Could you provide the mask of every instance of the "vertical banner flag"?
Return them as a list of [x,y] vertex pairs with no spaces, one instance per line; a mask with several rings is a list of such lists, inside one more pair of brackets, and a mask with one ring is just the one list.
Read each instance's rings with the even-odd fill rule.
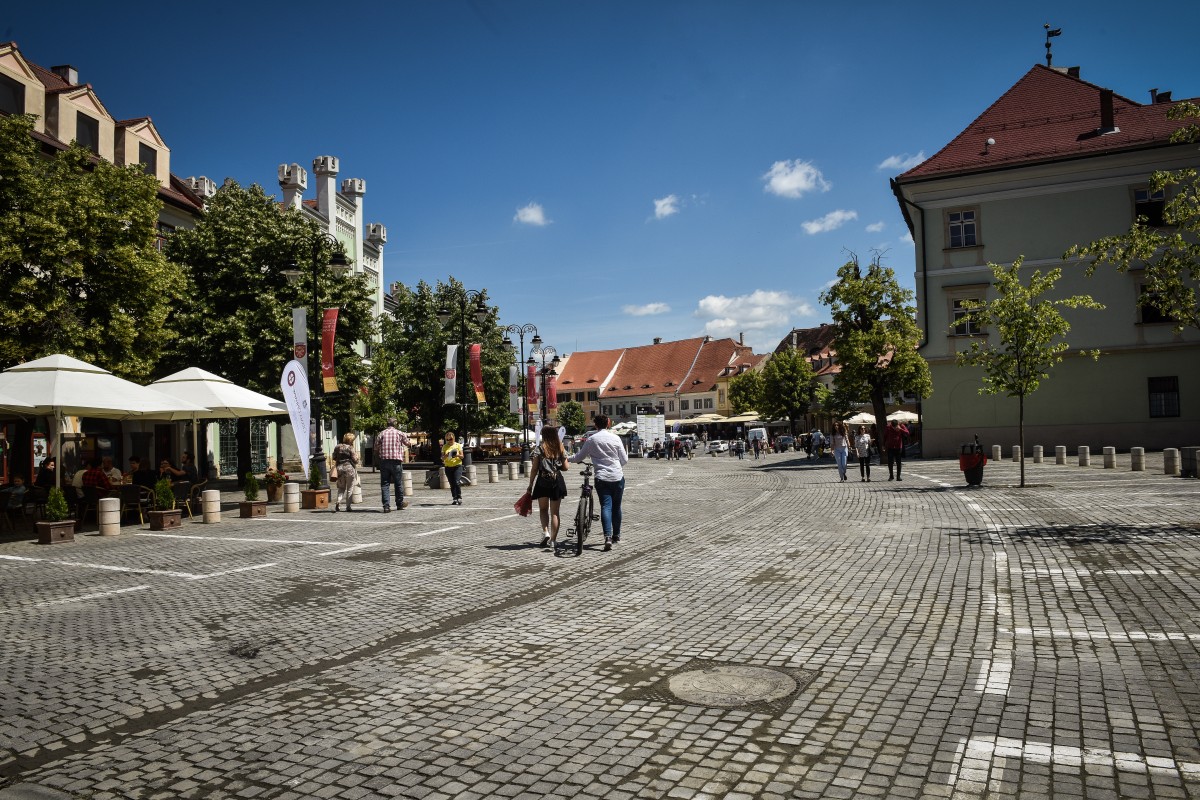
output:
[[306,368],[298,359],[293,359],[286,365],[281,377],[280,387],[287,407],[301,462],[307,468],[310,457],[310,427],[311,423],[310,390]]
[[456,403],[456,366],[458,345],[447,345],[447,351],[444,375],[444,404],[448,405]]
[[307,345],[308,339],[306,310],[302,308],[292,308],[294,350],[293,348],[293,357],[306,370],[308,365],[307,356]]
[[323,383],[323,390],[325,394],[339,392],[335,376],[334,359],[334,344],[338,314],[338,308],[325,309],[322,330],[321,364]]
[[509,397],[509,411],[513,413],[519,413],[521,409],[519,392],[518,379],[519,374],[517,366],[513,365],[509,367],[509,383],[508,387]]
[[477,402],[479,406],[486,406],[486,402],[483,383],[481,359],[481,344],[471,344],[469,350],[470,374],[476,397]]
[[552,410],[556,409],[558,404],[556,384],[557,378],[557,374],[552,374],[547,377],[546,398],[547,409]]
[[527,403],[532,409],[536,409],[538,401],[537,380],[537,367],[534,365],[527,365],[526,390]]

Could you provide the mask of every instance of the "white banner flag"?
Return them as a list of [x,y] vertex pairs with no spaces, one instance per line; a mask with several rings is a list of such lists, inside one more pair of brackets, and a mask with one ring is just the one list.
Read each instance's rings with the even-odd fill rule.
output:
[[281,377],[281,389],[289,414],[301,461],[304,466],[306,477],[310,458],[310,427],[311,423],[310,390],[306,371],[300,361],[293,359],[286,365]]
[[517,366],[509,366],[509,410],[513,413],[519,413],[521,409],[520,406],[520,398],[518,382],[518,376],[519,374]]
[[444,394],[444,403],[448,405],[456,403],[456,366],[458,345],[448,345],[445,367],[444,380],[445,391]]

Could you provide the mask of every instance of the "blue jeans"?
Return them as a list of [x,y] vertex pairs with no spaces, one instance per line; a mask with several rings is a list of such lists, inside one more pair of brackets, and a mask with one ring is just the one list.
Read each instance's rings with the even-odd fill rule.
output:
[[623,477],[620,481],[595,480],[595,487],[601,506],[601,520],[605,539],[620,535],[622,516],[621,505],[625,481]]
[[848,448],[843,447],[839,448],[835,448],[833,452],[836,460],[839,474],[840,477],[844,479],[846,477],[848,456]]
[[389,508],[391,504],[391,491],[393,484],[395,488],[397,508],[401,506],[404,498],[403,489],[403,462],[395,459],[380,459],[379,464],[381,477],[382,501],[384,507]]

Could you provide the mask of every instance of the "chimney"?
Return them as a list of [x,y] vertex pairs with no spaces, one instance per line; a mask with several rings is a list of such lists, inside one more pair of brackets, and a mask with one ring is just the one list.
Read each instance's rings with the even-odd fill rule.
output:
[[739,332],[739,345],[743,345],[744,347],[744,332]]
[[1158,93],[1155,102],[1158,103],[1172,103],[1172,91],[1163,91]]
[[72,86],[78,85],[79,81],[78,76],[78,70],[74,67],[70,65],[61,65],[52,67],[50,71]]
[[1151,104],[1155,104],[1157,102],[1158,88],[1150,88],[1149,92],[1151,100]]
[[661,344],[662,340],[662,337],[654,337],[653,342],[654,346],[655,345]]
[[1080,67],[1078,66],[1067,67],[1067,73],[1070,78],[1080,79]]
[[1100,125],[1097,133],[1102,134],[1117,132],[1119,130],[1115,127],[1113,102],[1114,92],[1110,89],[1102,89],[1100,95]]

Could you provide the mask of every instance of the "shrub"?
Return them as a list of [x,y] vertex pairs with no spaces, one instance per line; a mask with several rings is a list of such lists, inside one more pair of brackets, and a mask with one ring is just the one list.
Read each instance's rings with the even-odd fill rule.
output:
[[248,472],[245,477],[244,489],[245,499],[248,501],[257,501],[259,493],[259,485],[255,475],[251,472]]
[[57,487],[52,487],[48,493],[47,500],[45,506],[45,516],[47,521],[54,522],[59,522],[67,519],[70,512],[64,495],[61,489]]
[[309,478],[309,488],[313,490],[322,488],[320,471],[315,464],[310,467]]
[[154,505],[156,510],[163,511],[168,511],[174,509],[175,505],[175,499],[170,480],[163,478],[156,482],[154,493]]

